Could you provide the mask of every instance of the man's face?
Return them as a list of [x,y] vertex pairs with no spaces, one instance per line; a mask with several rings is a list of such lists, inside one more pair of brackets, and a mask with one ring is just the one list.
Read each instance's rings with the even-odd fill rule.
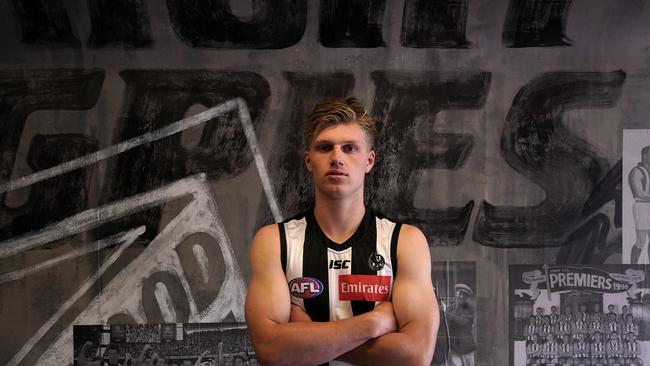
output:
[[330,197],[344,197],[350,194],[358,192],[363,189],[365,174],[369,172],[374,164],[375,154],[370,148],[365,133],[357,123],[344,123],[328,127],[315,136],[308,151],[304,155],[305,163],[308,169],[312,174],[317,191]]
[[456,293],[456,297],[458,298],[459,302],[464,302],[468,300],[469,295],[467,292],[459,290],[457,290]]
[[646,153],[642,152],[642,161],[646,162],[650,162],[650,149],[649,149],[645,152]]
[[551,309],[551,313],[553,314],[557,314],[557,308],[556,306],[552,306]]
[[543,309],[541,307],[537,307],[539,308],[536,308],[536,311],[537,315],[541,316],[543,313]]
[[611,312],[609,313],[614,312],[614,307],[615,309],[614,305],[608,305],[608,311]]
[[624,314],[628,313],[628,306],[624,305],[623,307],[622,305],[622,314]]

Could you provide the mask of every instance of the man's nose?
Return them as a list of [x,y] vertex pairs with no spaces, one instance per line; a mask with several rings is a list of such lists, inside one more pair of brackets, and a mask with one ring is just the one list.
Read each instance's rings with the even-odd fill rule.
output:
[[331,152],[330,154],[330,158],[332,162],[332,163],[341,161],[342,154],[339,147],[334,147]]

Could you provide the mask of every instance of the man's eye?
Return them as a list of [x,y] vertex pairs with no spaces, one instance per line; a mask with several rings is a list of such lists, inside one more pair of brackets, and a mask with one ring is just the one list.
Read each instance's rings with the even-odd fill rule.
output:
[[345,145],[343,148],[344,151],[347,152],[355,152],[359,150],[359,148],[357,146],[353,145]]
[[318,145],[314,148],[316,148],[316,151],[323,152],[325,152],[331,150],[331,145]]

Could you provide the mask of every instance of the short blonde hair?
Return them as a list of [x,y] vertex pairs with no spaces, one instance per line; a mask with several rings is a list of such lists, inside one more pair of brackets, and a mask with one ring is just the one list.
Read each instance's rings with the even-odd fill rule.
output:
[[348,123],[357,123],[365,133],[368,138],[371,150],[373,148],[377,133],[375,122],[374,118],[369,115],[367,110],[357,98],[353,97],[348,97],[344,99],[331,98],[318,103],[306,118],[303,124],[303,135],[306,149],[309,150],[315,136],[326,128],[339,124]]

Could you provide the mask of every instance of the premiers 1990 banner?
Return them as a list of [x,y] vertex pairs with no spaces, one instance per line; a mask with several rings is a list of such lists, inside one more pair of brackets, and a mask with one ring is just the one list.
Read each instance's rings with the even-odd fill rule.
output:
[[530,265],[512,265],[509,270],[510,296],[510,364],[515,366],[552,364],[559,365],[571,364],[600,365],[616,364],[625,365],[642,365],[650,359],[650,286],[647,276],[650,265],[588,265],[584,266]]

